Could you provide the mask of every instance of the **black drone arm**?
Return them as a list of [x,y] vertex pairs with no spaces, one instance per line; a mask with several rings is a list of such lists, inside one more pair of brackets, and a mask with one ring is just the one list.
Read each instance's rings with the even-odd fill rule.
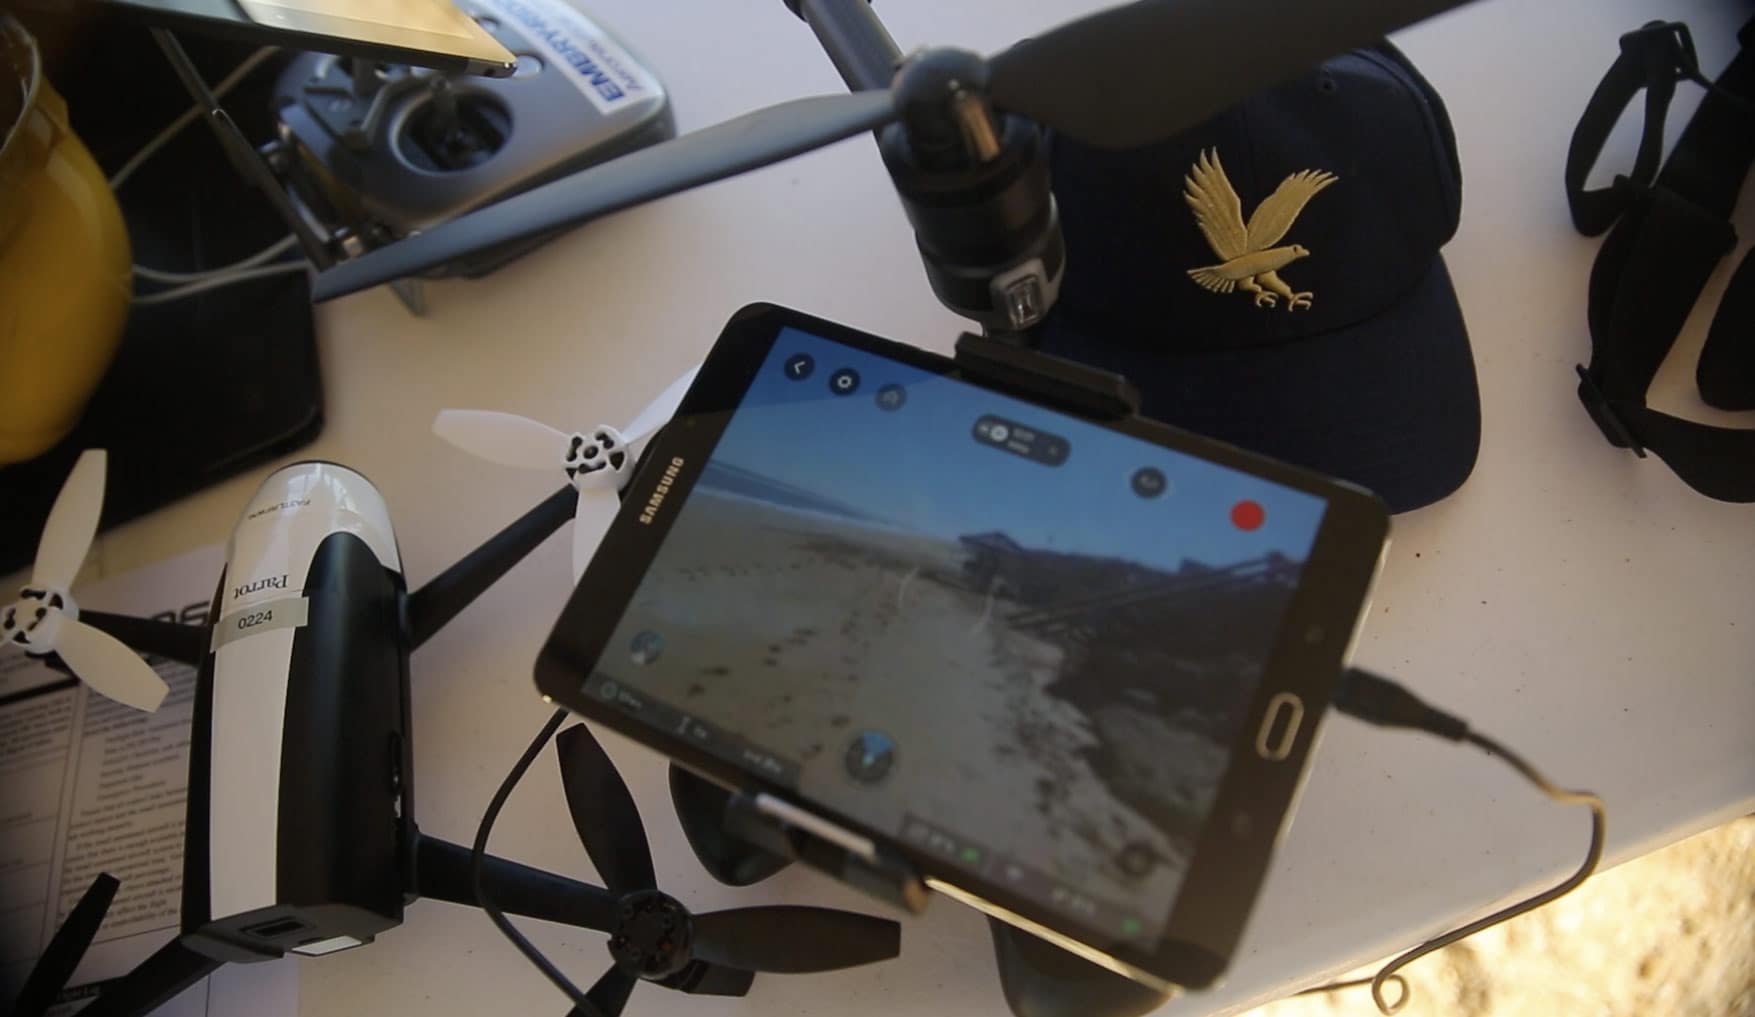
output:
[[221,962],[189,949],[178,939],[173,939],[126,975],[106,984],[96,1000],[79,1013],[85,1017],[138,1017],[152,1012],[221,966]]
[[785,0],[787,7],[810,27],[850,90],[858,91],[889,88],[902,58],[901,52],[867,0]]
[[412,647],[420,646],[515,565],[575,515],[578,493],[569,485],[558,491],[409,596],[408,611]]
[[211,628],[205,625],[189,625],[89,610],[80,610],[78,620],[117,638],[136,651],[177,661],[198,668],[207,654],[211,641]]
[[11,1013],[16,1017],[40,1017],[45,1014],[72,975],[96,934],[119,886],[119,881],[107,873],[101,873],[57,931],[28,977],[24,987],[14,1001]]
[[[612,931],[618,922],[618,899],[605,889],[489,855],[483,858],[483,875],[494,904],[506,912],[599,931]],[[421,835],[416,850],[416,869],[413,891],[420,896],[470,906],[479,906],[470,880],[470,848]]]
[[[9,1012],[16,1017],[41,1017],[53,1005],[94,939],[119,886],[119,881],[105,872],[97,877],[49,943]],[[179,939],[173,939],[127,974],[103,984],[97,999],[79,1012],[90,1017],[137,1017],[150,1013],[219,967],[221,962],[186,948]]]

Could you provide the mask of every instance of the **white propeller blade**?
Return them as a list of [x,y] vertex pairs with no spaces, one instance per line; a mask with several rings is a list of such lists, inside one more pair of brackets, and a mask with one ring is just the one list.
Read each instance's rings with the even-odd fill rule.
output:
[[[573,538],[573,578],[577,585],[619,508],[619,480],[617,485],[581,485]],[[621,431],[630,459],[630,467],[642,443],[672,418],[699,371],[698,363],[672,382]]]
[[[619,470],[593,459],[581,466],[579,457],[573,457],[573,436],[519,415],[494,411],[446,409],[437,414],[433,427],[435,434],[464,451],[501,465],[538,470],[568,470],[579,489],[572,549],[573,577],[577,583],[619,507],[618,491],[631,470],[639,445],[671,419],[699,371],[699,364],[674,380],[619,433],[625,447],[619,450],[625,457]],[[593,456],[600,454],[594,446],[585,450]]]
[[32,571],[30,593],[4,611],[0,631],[6,642],[23,644],[31,653],[58,653],[69,669],[90,687],[123,705],[150,712],[159,708],[169,690],[165,682],[138,654],[115,637],[77,620],[77,610],[69,591],[85,559],[97,531],[106,484],[107,456],[103,449],[89,449],[81,455],[63,485],[45,523]]
[[168,685],[138,654],[115,637],[63,614],[53,640],[52,648],[78,677],[96,691],[121,704],[149,712],[157,711],[168,691]]
[[[435,434],[460,449],[492,462],[513,467],[542,470],[554,469],[563,463],[569,451],[570,436],[552,427],[519,415],[495,411],[446,409],[436,416],[433,426]],[[629,446],[636,446],[657,430],[672,417],[698,372],[698,364],[672,382],[620,432]]]
[[575,584],[579,581],[619,508],[619,501],[612,488],[598,488],[585,487],[580,490],[574,524],[572,551],[572,573]]
[[40,541],[31,577],[31,585],[38,589],[65,591],[70,588],[85,559],[96,533],[103,502],[108,457],[103,449],[89,449],[82,453],[61,489],[47,519]]
[[625,440],[632,446],[636,446],[673,417],[700,369],[697,364],[675,380],[634,419],[622,432]]
[[512,467],[546,470],[559,469],[568,451],[569,436],[548,426],[518,415],[494,411],[446,409],[437,414],[433,427],[435,434],[462,450],[489,461]]

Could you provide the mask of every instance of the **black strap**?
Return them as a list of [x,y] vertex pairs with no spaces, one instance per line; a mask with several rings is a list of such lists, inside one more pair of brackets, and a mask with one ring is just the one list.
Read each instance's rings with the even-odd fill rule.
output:
[[1744,258],[1730,280],[1711,327],[1697,367],[1697,384],[1703,399],[1716,408],[1733,411],[1755,409],[1755,249]]
[[[1568,199],[1579,230],[1593,234],[1613,224],[1593,267],[1589,290],[1590,365],[1579,369],[1579,397],[1609,441],[1642,457],[1649,448],[1696,491],[1725,501],[1755,502],[1755,431],[1715,427],[1673,417],[1647,407],[1646,392],[1711,274],[1737,241],[1729,221],[1740,187],[1755,159],[1755,60],[1749,45],[1754,20],[1739,33],[1744,47],[1715,84],[1701,77],[1686,26],[1657,22],[1622,37],[1622,53],[1595,93],[1573,137],[1566,170]],[[1632,176],[1617,177],[1613,187],[1588,191],[1582,185],[1616,120],[1641,86],[1648,91],[1645,130]],[[1664,115],[1678,79],[1704,81],[1710,88],[1661,172],[1654,172],[1662,141]],[[1753,297],[1739,294],[1716,343],[1700,369],[1748,363]],[[1745,387],[1715,377],[1701,388],[1734,401]],[[1738,272],[1741,285],[1755,287],[1755,271]]]
[[[1632,198],[1652,184],[1660,164],[1666,116],[1679,78],[1688,66],[1699,74],[1690,34],[1683,24],[1655,21],[1620,37],[1621,53],[1594,92],[1571,140],[1565,171],[1565,183],[1572,217],[1578,231],[1589,236],[1601,235],[1621,215]],[[1632,177],[1618,175],[1610,187],[1588,190],[1583,185],[1617,121],[1640,90],[1647,90],[1643,128]]]

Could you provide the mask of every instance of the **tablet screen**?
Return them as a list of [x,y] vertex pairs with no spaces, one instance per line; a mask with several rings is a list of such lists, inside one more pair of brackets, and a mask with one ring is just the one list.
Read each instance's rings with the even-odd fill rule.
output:
[[1162,932],[1325,513],[1325,499],[790,327],[783,329],[723,432],[613,632],[584,691],[719,757],[1109,937],[1148,946]]

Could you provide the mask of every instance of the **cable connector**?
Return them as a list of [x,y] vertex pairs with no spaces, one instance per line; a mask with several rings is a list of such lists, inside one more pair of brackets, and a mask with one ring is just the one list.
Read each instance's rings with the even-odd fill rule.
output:
[[[1564,896],[1591,876],[1600,860],[1606,832],[1606,810],[1601,798],[1592,792],[1566,790],[1555,785],[1520,756],[1490,738],[1472,731],[1466,721],[1430,706],[1392,680],[1361,669],[1347,669],[1332,703],[1339,711],[1372,725],[1413,729],[1451,740],[1471,744],[1506,763],[1551,799],[1562,804],[1585,805],[1591,812],[1591,832],[1585,860],[1574,874],[1556,886],[1416,946],[1385,964],[1373,977],[1321,985],[1296,993],[1304,995],[1369,984],[1376,1007],[1386,1016],[1396,1014],[1409,1000],[1407,981],[1397,973],[1409,963],[1492,926]],[[1394,982],[1399,996],[1393,1001],[1386,997],[1385,987]]]
[[1396,682],[1365,670],[1353,668],[1346,671],[1333,701],[1335,708],[1348,715],[1376,726],[1411,728],[1453,741],[1464,741],[1470,733],[1469,725],[1459,718],[1430,706]]

